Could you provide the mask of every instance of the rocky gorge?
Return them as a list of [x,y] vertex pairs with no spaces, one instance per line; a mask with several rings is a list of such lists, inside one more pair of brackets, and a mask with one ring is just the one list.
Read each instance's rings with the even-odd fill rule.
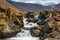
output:
[[[1,2],[0,5],[0,40],[60,40],[60,9],[54,9],[50,10],[44,9],[39,11],[41,12],[36,12],[38,13],[31,11],[27,12],[23,12],[20,10],[19,10],[7,2],[6,1],[6,0],[1,1],[1,0],[0,1]],[[4,4],[3,5],[3,3],[4,3]]]

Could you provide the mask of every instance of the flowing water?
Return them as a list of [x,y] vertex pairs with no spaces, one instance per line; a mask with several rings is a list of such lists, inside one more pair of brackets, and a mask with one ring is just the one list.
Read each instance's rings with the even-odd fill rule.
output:
[[[37,37],[32,37],[30,33],[30,30],[20,29],[23,30],[19,33],[15,35],[17,36],[11,38],[5,39],[8,40],[39,40],[39,38]],[[28,23],[26,20],[26,18],[24,18],[23,22],[24,20],[24,28],[30,28],[34,26],[38,26],[37,25],[36,23],[30,23],[32,22]]]
[[[23,30],[19,33],[15,35],[17,36],[11,38],[3,39],[4,40],[40,40],[39,37],[33,37],[31,36],[29,28],[36,26],[37,26],[37,23],[35,23],[29,22],[29,23],[25,20],[28,18],[23,18],[24,20],[23,19],[24,23],[24,28],[27,28],[25,29],[20,29]],[[59,38],[60,38],[60,36],[58,37],[58,35],[55,37],[58,38]],[[39,15],[35,16],[35,17],[37,20],[37,16]],[[27,29],[29,30],[26,30]]]

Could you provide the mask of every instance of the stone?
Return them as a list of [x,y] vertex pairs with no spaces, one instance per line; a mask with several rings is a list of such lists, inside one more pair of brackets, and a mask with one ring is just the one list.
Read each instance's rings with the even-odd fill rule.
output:
[[[19,12],[15,12],[11,11],[13,9],[9,8],[6,7],[4,9],[2,5],[2,8],[0,5],[0,39],[3,39],[12,37],[16,36],[17,33],[21,32],[21,28],[25,27],[24,26],[23,19],[23,14]],[[11,15],[11,13],[12,13],[12,14]]]
[[52,38],[47,38],[45,39],[43,40],[60,40],[60,39]]
[[34,18],[28,18],[27,21],[30,22],[36,23],[38,20]]
[[50,13],[51,15],[50,11],[46,10],[41,10],[43,11],[40,11],[38,18],[41,20],[46,20],[48,17],[49,19]]
[[31,28],[30,27],[30,32],[32,36],[39,37],[40,31],[41,30],[43,26],[41,25],[39,26],[35,26]]

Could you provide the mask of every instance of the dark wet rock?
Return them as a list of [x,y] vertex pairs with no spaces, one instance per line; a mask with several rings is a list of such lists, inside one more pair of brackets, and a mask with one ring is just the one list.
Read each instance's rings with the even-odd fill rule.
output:
[[30,28],[26,27],[21,28],[25,30],[30,30]]
[[42,21],[37,22],[38,25],[44,25],[46,22],[42,20]]
[[34,18],[28,18],[27,21],[30,22],[36,23],[38,20]]
[[57,31],[54,31],[52,32],[48,34],[47,34],[46,38],[55,38],[58,33]]
[[41,37],[38,37],[42,40],[44,40],[46,38],[47,34],[48,34],[52,32],[52,28],[51,28],[47,25],[45,25],[40,31],[40,35],[39,36]]
[[29,12],[25,14],[25,18],[34,18],[34,12]]
[[3,39],[12,37],[17,36],[15,35],[19,32],[15,32],[7,33],[0,32],[0,39]]
[[0,7],[0,12],[5,12],[6,10]]

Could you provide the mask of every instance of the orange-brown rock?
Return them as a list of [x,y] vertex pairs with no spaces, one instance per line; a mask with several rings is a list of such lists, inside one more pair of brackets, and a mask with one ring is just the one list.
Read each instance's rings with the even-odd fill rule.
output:
[[45,39],[43,40],[60,40],[60,39],[54,38],[47,38]]
[[58,31],[60,31],[60,21],[56,21],[58,22],[54,22],[56,23],[56,27],[58,28]]
[[44,20],[50,17],[50,13],[51,15],[50,11],[46,10],[42,10],[39,14],[39,17],[38,18],[42,20]]
[[41,26],[35,26],[30,29],[30,32],[32,36],[39,37],[40,31],[44,25],[39,25]]
[[19,10],[10,4],[5,0],[0,0],[0,39],[7,38],[15,36],[18,32],[20,32],[22,27],[24,26],[23,19],[23,15],[22,11]]
[[60,21],[60,14],[57,13],[54,17],[54,18],[56,21]]
[[26,17],[28,22],[33,22],[34,23],[38,21],[34,16],[35,15],[34,12],[27,12],[25,15],[25,19]]
[[[49,39],[47,38],[53,38],[55,38],[59,33],[60,35],[60,10],[56,10],[52,12],[51,13],[52,13],[50,18],[49,18],[46,20],[41,20],[43,21],[36,23],[40,26],[35,26],[30,29],[31,35],[37,37],[41,37],[39,38],[43,37],[45,39],[46,38],[49,40],[51,40]],[[46,15],[50,13],[48,11],[42,11],[41,13],[41,17],[43,14],[43,17],[42,18],[46,16],[48,17],[49,15],[48,16]],[[41,26],[42,24],[43,26],[44,27]],[[45,13],[46,13],[46,14],[45,15]],[[45,36],[46,37],[44,37],[44,36]],[[52,40],[54,39],[51,39]],[[57,39],[56,38],[56,40],[57,40]]]

